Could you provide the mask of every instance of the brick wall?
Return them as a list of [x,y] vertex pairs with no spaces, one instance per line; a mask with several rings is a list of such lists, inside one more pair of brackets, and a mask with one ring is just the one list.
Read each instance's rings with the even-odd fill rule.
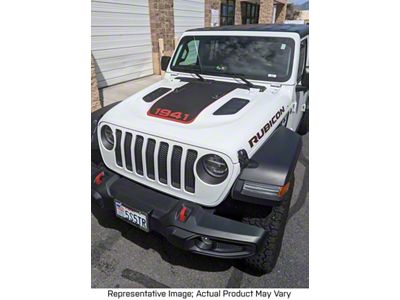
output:
[[260,0],[260,7],[259,20],[259,24],[267,24],[272,23],[273,14],[273,10],[274,0]]
[[211,25],[211,9],[215,9],[219,10],[219,14],[221,14],[220,8],[221,6],[221,0],[205,0],[205,27],[210,27]]
[[95,69],[94,61],[92,55],[91,60],[91,110],[92,112],[100,108],[101,108],[101,104],[99,94]]
[[241,0],[236,0],[235,3],[235,13],[234,24],[237,25],[238,25],[242,24],[241,9]]
[[286,13],[287,3],[283,3],[285,4],[278,4],[277,6],[276,19],[276,23],[284,23],[284,22],[286,19]]
[[164,41],[164,55],[172,55],[174,48],[174,23],[173,4],[173,0],[149,0],[149,8],[152,46],[153,62],[153,69],[155,74],[160,74],[160,65],[159,44],[159,40],[161,37]]

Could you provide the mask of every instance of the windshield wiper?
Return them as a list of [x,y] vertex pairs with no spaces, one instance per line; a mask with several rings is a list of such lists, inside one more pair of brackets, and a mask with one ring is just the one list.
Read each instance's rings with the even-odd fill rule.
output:
[[[193,41],[195,46],[197,59],[198,60],[199,68],[200,73],[202,73],[202,66],[200,57],[198,47],[196,43],[196,40],[194,36],[193,37]],[[205,80],[198,72],[194,72],[194,73],[201,81],[205,81]]]
[[216,74],[232,76],[232,77],[237,78],[243,81],[247,87],[252,88],[258,88],[262,93],[266,88],[263,86],[255,85],[248,80],[244,77],[246,75],[239,73],[234,73],[216,72],[211,72],[215,74]]
[[256,86],[252,83],[246,79],[245,80],[244,74],[230,73],[225,73],[225,74],[233,76],[240,79],[241,80],[249,87],[252,88],[256,88]]
[[204,77],[202,77],[199,73],[195,72],[192,74],[195,74],[198,78],[199,80],[204,81],[205,81]]

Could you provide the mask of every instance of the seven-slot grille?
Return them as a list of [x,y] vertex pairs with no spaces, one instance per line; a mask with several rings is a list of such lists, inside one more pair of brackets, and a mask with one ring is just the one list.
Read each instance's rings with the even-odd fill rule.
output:
[[[149,138],[139,134],[136,135],[116,129],[115,161],[118,166],[124,168],[129,171],[156,181],[165,185],[169,184],[178,189],[183,189],[191,193],[195,193],[195,187],[194,164],[197,158],[198,152],[192,149],[184,150],[181,146],[168,144],[166,141],[157,141],[153,138]],[[184,173],[182,174],[181,169]]]

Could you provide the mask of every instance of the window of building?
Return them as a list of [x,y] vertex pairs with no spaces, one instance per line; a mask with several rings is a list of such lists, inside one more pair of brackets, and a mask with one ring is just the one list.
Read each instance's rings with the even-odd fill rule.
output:
[[221,3],[221,12],[220,19],[221,17],[220,23],[221,27],[223,25],[234,25],[235,7],[235,0],[222,0]]
[[242,24],[257,24],[258,22],[260,5],[258,4],[242,1],[244,2],[241,2]]

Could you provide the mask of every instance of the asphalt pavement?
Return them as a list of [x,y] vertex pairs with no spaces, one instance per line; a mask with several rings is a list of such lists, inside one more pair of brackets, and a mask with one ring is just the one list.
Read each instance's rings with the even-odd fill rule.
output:
[[272,272],[261,276],[253,274],[239,262],[235,260],[224,260],[188,253],[172,246],[161,236],[156,233],[146,233],[110,215],[104,214],[93,206],[91,218],[92,231],[91,236],[91,259],[92,273],[91,284],[93,288],[239,288],[307,288],[309,284],[309,218],[308,183],[309,176],[308,169],[309,140],[307,134],[303,139],[303,146],[299,161],[295,170],[295,187],[280,256],[276,266]]

